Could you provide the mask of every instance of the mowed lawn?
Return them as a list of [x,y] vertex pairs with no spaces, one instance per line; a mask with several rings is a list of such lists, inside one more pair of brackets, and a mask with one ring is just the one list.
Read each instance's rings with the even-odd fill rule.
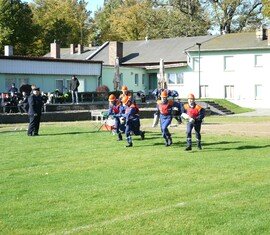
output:
[[[134,137],[134,148],[125,148],[125,141],[117,142],[116,136],[104,131],[96,132],[96,127],[90,122],[56,123],[41,123],[40,137],[28,137],[25,130],[26,124],[0,125],[0,147],[1,151],[0,164],[0,234],[270,234],[270,135],[257,136],[203,132],[203,151],[198,151],[196,147],[190,152],[185,152],[185,135],[183,126],[171,128],[174,144],[165,148],[159,128],[150,128],[151,120],[142,120],[142,126],[146,133],[146,139],[142,141],[139,137]],[[207,119],[205,126],[211,127],[212,123],[233,122],[244,123],[246,118],[222,118],[216,117]],[[249,122],[261,123],[270,122],[269,118],[249,118]]]

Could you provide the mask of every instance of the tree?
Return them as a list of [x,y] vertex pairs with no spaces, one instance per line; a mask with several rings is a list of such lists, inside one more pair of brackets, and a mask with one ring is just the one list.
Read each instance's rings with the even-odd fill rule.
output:
[[105,7],[98,12],[94,19],[94,30],[99,29],[96,42],[103,43],[104,41],[115,40],[123,41],[132,40],[141,40],[147,37],[152,39],[173,37],[182,36],[186,36],[205,35],[210,26],[207,15],[204,14],[203,10],[199,6],[192,12],[192,16],[179,10],[176,6],[173,6],[169,1],[137,0],[127,0],[123,1],[119,0],[112,0],[105,3]]
[[20,55],[32,54],[32,46],[34,39],[35,33],[36,35],[35,27],[32,20],[32,14],[31,10],[27,4],[23,3],[19,0],[0,0],[0,45],[1,49],[4,45],[12,45],[14,48],[14,53]]
[[50,44],[55,40],[60,43],[61,47],[67,47],[71,44],[84,44],[88,43],[88,39],[90,18],[90,13],[86,9],[86,3],[84,0],[76,1],[64,0],[60,1],[56,0],[35,0],[30,4],[33,14],[34,22],[38,25],[39,31],[39,36],[36,41],[36,45],[38,45],[40,54],[45,54],[49,49]]
[[262,0],[263,8],[263,12],[264,16],[270,18],[270,4],[269,0]]
[[260,14],[262,9],[262,5],[261,0],[208,0],[205,4],[209,11],[212,16],[213,24],[214,25],[218,26],[220,33],[227,32],[225,33],[238,32],[251,28],[254,28],[261,24],[261,20]]
[[94,45],[101,45],[103,42],[111,40],[117,40],[117,39],[114,35],[114,33],[111,28],[111,25],[110,18],[116,9],[120,8],[124,1],[120,0],[105,0],[104,3],[104,7],[97,12],[96,13],[91,26],[90,33],[91,31],[90,36],[91,40]]

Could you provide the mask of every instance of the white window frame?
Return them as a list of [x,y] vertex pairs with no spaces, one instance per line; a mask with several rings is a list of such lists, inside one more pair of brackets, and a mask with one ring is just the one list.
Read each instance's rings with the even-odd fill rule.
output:
[[234,99],[234,87],[235,89],[234,85],[225,85],[224,88],[224,95],[225,99]]
[[262,84],[255,84],[255,100],[261,100],[263,97],[262,91],[263,87]]
[[167,78],[168,84],[173,85],[183,85],[184,83],[184,74],[183,72],[181,73],[169,73],[167,74]]
[[224,56],[224,71],[229,72],[231,72],[235,70],[234,56]]
[[263,57],[262,55],[254,55],[254,67],[263,67],[263,65],[262,61]]
[[209,96],[209,86],[207,85],[202,85],[200,86],[201,92],[201,98],[208,98]]

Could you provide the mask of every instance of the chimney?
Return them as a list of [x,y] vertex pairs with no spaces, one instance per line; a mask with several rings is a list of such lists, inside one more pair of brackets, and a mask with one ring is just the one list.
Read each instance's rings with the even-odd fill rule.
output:
[[256,38],[259,40],[266,40],[267,38],[267,29],[263,28],[263,26],[260,26],[260,28],[256,29]]
[[74,54],[75,52],[75,45],[74,44],[70,44],[70,54]]
[[110,43],[109,41],[109,65],[115,65],[115,60],[118,56],[120,62],[123,55],[123,43],[115,41],[111,41]]
[[7,56],[13,56],[13,46],[7,45],[5,45],[4,50],[4,55]]
[[51,57],[56,58],[60,58],[60,48],[59,43],[58,45],[55,41],[54,43],[51,43],[50,46],[50,51]]
[[83,45],[79,44],[78,45],[78,54],[82,54],[83,52]]

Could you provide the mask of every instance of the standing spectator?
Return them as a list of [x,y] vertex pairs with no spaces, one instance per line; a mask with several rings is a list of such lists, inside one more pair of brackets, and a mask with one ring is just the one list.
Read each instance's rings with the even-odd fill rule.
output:
[[202,149],[201,142],[201,133],[200,135],[202,121],[205,116],[205,109],[203,108],[199,105],[195,103],[195,97],[193,94],[189,94],[188,97],[188,103],[184,104],[182,108],[182,117],[187,120],[188,120],[187,124],[187,128],[186,132],[187,136],[187,146],[185,150],[188,151],[192,150],[192,129],[194,128],[196,136],[197,144],[198,149],[201,150]]
[[17,94],[18,93],[18,89],[16,88],[15,83],[12,83],[11,87],[8,92],[12,94]]
[[28,111],[29,119],[28,136],[37,136],[39,131],[40,121],[41,117],[42,109],[43,104],[42,99],[40,95],[40,89],[38,88],[34,88],[31,95],[30,95],[28,99],[29,109]]
[[80,84],[76,76],[74,76],[76,75],[72,76],[72,78],[70,82],[70,90],[72,97],[72,102],[73,104],[76,103],[78,104],[79,103],[78,100],[78,88]]

